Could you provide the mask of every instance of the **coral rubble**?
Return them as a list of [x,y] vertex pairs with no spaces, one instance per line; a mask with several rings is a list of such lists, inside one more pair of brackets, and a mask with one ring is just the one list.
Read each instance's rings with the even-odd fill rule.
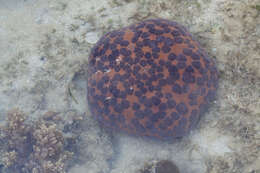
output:
[[27,122],[25,114],[15,108],[7,114],[7,124],[1,128],[1,141],[5,141],[0,145],[2,158],[1,161],[5,168],[3,168],[6,172],[23,173],[31,172],[34,173],[65,173],[67,168],[68,164],[67,164],[73,153],[68,151],[64,149],[65,147],[64,143],[65,139],[61,131],[58,129],[56,124],[50,121],[41,120],[31,123]]

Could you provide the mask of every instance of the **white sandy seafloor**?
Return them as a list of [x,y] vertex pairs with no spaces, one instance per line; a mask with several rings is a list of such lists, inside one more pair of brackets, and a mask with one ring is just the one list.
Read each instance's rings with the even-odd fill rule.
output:
[[[260,21],[259,0],[0,0],[0,119],[2,124],[6,118],[6,112],[12,108],[17,107],[29,115],[31,119],[36,119],[45,112],[50,111],[60,112],[64,114],[71,111],[87,117],[89,128],[80,136],[85,143],[81,148],[83,161],[76,163],[69,169],[68,173],[138,173],[145,165],[164,159],[172,160],[179,168],[181,173],[260,173]],[[159,17],[176,21],[184,25],[202,45],[211,57],[215,59],[220,73],[220,81],[217,99],[212,105],[210,109],[201,119],[198,125],[188,136],[170,143],[156,140],[150,140],[119,133],[110,134],[100,128],[87,110],[85,73],[90,49],[104,33],[149,18]]]

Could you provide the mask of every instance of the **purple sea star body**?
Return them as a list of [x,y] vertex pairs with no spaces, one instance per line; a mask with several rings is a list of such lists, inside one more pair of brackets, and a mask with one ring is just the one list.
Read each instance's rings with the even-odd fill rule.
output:
[[98,120],[103,125],[108,128],[127,132],[131,134],[161,138],[172,138],[184,136],[196,125],[200,117],[205,111],[210,103],[214,100],[218,83],[218,73],[214,61],[207,56],[198,43],[184,27],[175,22],[162,19],[151,19],[105,34],[92,49],[89,59],[88,76],[88,90],[87,97],[91,112]]

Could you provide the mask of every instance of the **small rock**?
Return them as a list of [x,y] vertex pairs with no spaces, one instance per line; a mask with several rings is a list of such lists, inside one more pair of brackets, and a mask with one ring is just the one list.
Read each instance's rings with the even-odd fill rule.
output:
[[163,161],[159,161],[156,165],[155,169],[155,173],[180,173],[178,167],[172,162],[168,160],[161,160]]
[[172,161],[166,160],[160,160],[162,161],[154,162],[150,163],[144,166],[144,168],[140,170],[140,173],[180,173],[179,169],[178,168]]
[[97,42],[99,38],[98,35],[98,33],[94,32],[90,32],[86,33],[86,40],[88,43],[93,44]]

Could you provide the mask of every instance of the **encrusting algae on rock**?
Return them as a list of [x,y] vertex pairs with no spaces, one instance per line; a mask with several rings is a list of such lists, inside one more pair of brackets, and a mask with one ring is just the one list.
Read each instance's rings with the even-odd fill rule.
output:
[[197,123],[201,115],[207,110],[209,103],[214,100],[218,83],[218,73],[214,61],[203,51],[198,42],[194,40],[189,32],[182,26],[178,23],[162,19],[151,19],[105,34],[92,49],[89,59],[88,74],[88,101],[91,112],[103,126],[113,129],[125,131],[131,134],[153,137],[163,139],[181,137],[188,133]]

